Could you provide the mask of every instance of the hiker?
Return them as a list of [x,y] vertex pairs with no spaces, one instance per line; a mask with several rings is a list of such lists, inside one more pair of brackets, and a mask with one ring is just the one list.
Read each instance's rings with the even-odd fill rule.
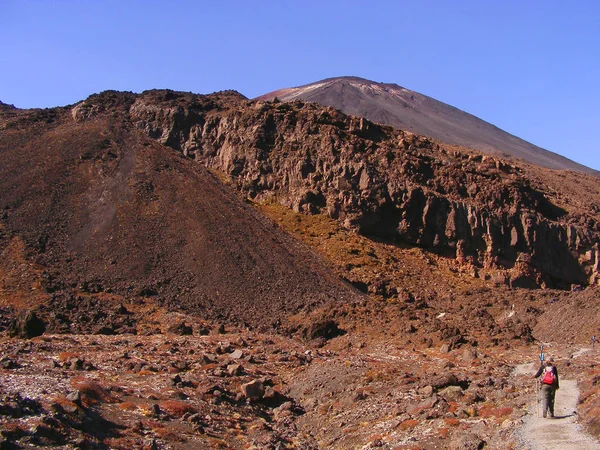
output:
[[549,359],[546,363],[541,365],[534,377],[536,378],[540,377],[541,386],[543,418],[546,418],[549,411],[549,418],[554,418],[554,410],[555,394],[559,387],[558,372],[553,359]]

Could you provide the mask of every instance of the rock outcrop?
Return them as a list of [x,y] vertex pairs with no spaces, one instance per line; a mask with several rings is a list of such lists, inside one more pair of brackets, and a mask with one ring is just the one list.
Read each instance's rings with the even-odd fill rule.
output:
[[[374,124],[365,119],[347,116],[336,110],[308,103],[250,102],[234,92],[202,96],[164,91],[148,91],[128,102],[130,119],[139,129],[168,146],[216,171],[226,174],[239,190],[254,200],[273,198],[296,211],[309,214],[324,213],[361,233],[412,244],[455,258],[462,263],[489,269],[507,270],[507,278],[515,286],[545,286],[566,287],[572,283],[593,284],[599,281],[600,259],[598,245],[600,227],[594,210],[575,213],[553,203],[545,192],[533,186],[521,168],[498,159],[465,150],[447,149],[425,137]],[[96,111],[104,111],[105,94],[88,99],[74,109],[74,117],[81,118]]]

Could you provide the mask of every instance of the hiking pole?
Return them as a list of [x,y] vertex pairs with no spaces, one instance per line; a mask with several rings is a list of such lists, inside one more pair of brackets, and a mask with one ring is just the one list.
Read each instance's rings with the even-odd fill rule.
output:
[[[540,418],[541,414],[540,415],[541,393],[540,379],[536,378],[536,386],[537,408],[537,417]],[[545,358],[544,350],[544,346],[540,344],[540,361],[541,365],[543,365]]]
[[537,415],[538,419],[540,417],[540,413],[541,393],[539,386],[539,381],[536,377],[535,384],[536,393],[537,405]]

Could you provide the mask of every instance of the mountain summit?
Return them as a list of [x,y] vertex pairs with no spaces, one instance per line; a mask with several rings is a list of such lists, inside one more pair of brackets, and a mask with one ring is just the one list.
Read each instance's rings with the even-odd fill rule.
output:
[[432,98],[404,88],[396,84],[380,83],[357,77],[339,77],[327,79],[298,87],[282,89],[263,95],[258,99],[269,100],[276,98],[283,101],[304,100],[318,103],[338,109],[347,114],[364,117],[372,121],[431,137],[437,140],[450,144],[465,146],[490,154],[503,157],[512,156],[540,166],[555,169],[571,170],[594,174],[598,172],[562,156],[539,147],[508,133],[489,123],[461,110]]

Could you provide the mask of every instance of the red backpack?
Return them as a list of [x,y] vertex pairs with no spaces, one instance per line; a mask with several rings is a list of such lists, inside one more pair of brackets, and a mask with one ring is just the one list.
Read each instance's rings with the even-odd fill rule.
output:
[[555,383],[556,379],[555,373],[554,372],[554,368],[551,366],[546,367],[546,368],[541,381],[544,385],[545,384],[551,385]]

